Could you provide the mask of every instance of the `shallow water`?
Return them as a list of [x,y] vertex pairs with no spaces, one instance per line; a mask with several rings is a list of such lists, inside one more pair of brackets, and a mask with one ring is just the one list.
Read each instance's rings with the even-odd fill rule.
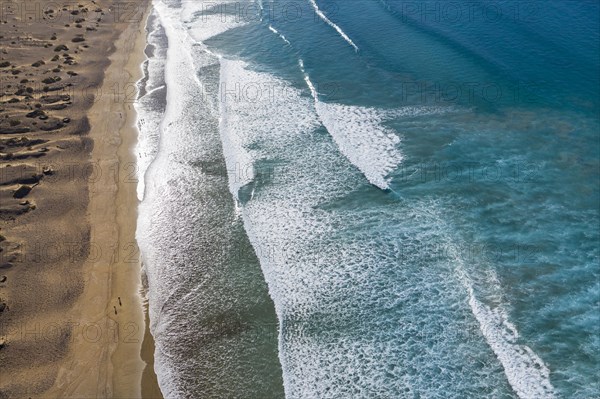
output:
[[140,213],[138,235],[149,283],[151,329],[157,343],[156,366],[160,385],[166,397],[411,398],[590,398],[598,396],[599,349],[598,190],[599,186],[598,3],[554,1],[432,2],[304,0],[214,3],[155,1],[155,17],[149,22],[149,43],[153,45],[137,107],[140,117]]

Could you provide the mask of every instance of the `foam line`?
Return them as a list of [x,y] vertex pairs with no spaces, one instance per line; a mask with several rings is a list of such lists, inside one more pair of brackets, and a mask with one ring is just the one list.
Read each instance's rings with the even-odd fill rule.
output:
[[370,183],[383,190],[389,189],[389,183],[385,177],[402,161],[402,156],[396,148],[399,138],[389,129],[385,128],[381,125],[384,118],[383,113],[371,108],[324,103],[318,100],[318,92],[305,69],[303,60],[299,59],[298,64],[315,103],[315,108],[320,120],[334,140],[343,155],[363,173]]
[[148,91],[146,94],[149,95],[153,93],[166,87],[165,85],[161,85],[161,86],[156,87]]
[[315,0],[309,0],[316,14],[325,22],[336,30],[344,40],[352,46],[358,53],[359,49],[356,45],[341,28],[330,20],[319,8]]
[[318,93],[315,87],[310,79],[309,75],[306,73],[303,60],[299,58],[298,63],[300,68],[302,73],[303,73],[304,79],[307,85],[311,92],[311,94],[316,104],[319,101],[318,98]]
[[268,27],[270,31],[278,35],[286,44],[291,45],[291,43],[286,39],[284,35],[283,35],[277,30],[270,25]]
[[499,305],[494,310],[477,299],[472,281],[465,271],[463,261],[455,252],[453,255],[458,265],[457,273],[468,294],[468,302],[473,314],[480,325],[480,329],[488,344],[502,365],[509,384],[518,396],[523,399],[552,399],[556,397],[555,390],[550,381],[550,371],[543,361],[529,346],[519,343],[519,334],[515,325],[510,322],[506,311]]
[[317,112],[323,124],[332,136],[343,155],[363,173],[370,183],[383,190],[387,190],[390,186],[386,176],[397,167],[402,160],[402,156],[396,147],[400,140],[392,130],[383,126],[384,114],[373,108],[359,107],[325,103],[317,101],[316,106]]

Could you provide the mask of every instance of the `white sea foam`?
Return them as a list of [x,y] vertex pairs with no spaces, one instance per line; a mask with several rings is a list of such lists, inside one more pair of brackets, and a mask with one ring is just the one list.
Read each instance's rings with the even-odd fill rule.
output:
[[349,44],[358,52],[360,50],[357,46],[340,27],[331,21],[319,8],[315,0],[309,0],[315,12],[322,20],[335,29],[344,40]]
[[282,34],[271,25],[269,25],[269,30],[279,36],[286,44],[291,45],[291,44],[283,34]]
[[247,22],[234,13],[239,5],[239,0],[220,0],[217,2],[202,2],[184,1],[182,5],[182,20],[187,21],[186,26],[191,37],[198,42],[203,42],[213,37],[223,33],[231,29],[241,27],[247,25]]
[[[218,61],[206,53],[204,59],[191,55],[194,43],[181,21],[180,10],[161,1],[155,1],[154,6],[169,42],[164,70],[164,83],[167,88],[167,105],[161,121],[150,128],[160,133],[155,156],[148,168],[144,199],[139,210],[137,237],[148,278],[150,327],[156,343],[155,361],[154,365],[160,387],[165,397],[176,398],[187,396],[182,381],[182,371],[191,364],[180,364],[175,356],[180,342],[173,329],[178,329],[181,334],[187,333],[180,324],[188,322],[185,315],[173,315],[173,310],[165,312],[164,307],[175,300],[190,302],[190,297],[176,298],[176,294],[185,290],[185,286],[192,277],[185,268],[193,262],[178,262],[176,257],[189,258],[185,249],[194,241],[195,232],[186,227],[196,219],[195,208],[182,205],[194,201],[192,188],[198,187],[207,178],[189,165],[204,152],[215,146],[209,142],[202,143],[196,132],[208,131],[211,127],[216,131],[216,122],[201,99],[202,85],[196,74],[197,65],[209,65]],[[146,122],[146,131],[151,127]],[[166,241],[171,245],[163,245]]]
[[403,158],[398,146],[401,141],[395,130],[385,127],[384,123],[391,119],[419,117],[444,113],[453,111],[453,107],[430,107],[424,106],[414,107],[406,107],[390,110],[382,110],[374,108],[328,103],[320,101],[318,92],[305,68],[304,61],[299,59],[298,64],[307,85],[315,102],[315,108],[320,120],[331,135],[341,151],[364,175],[370,183],[384,190],[389,188],[389,181],[387,177],[401,162]]
[[[255,72],[242,62],[223,59],[221,80],[257,82],[270,87],[287,87],[286,94],[259,101],[231,101],[222,109],[228,124],[220,126],[224,146],[233,145],[237,155],[243,147],[258,172],[261,162],[278,162],[271,179],[261,184],[256,179],[253,198],[243,205],[242,214],[246,231],[260,261],[281,325],[279,343],[286,398],[312,398],[433,396],[451,390],[472,396],[476,389],[449,378],[434,384],[442,368],[455,369],[461,366],[466,374],[477,369],[455,353],[457,346],[464,344],[460,334],[468,317],[468,310],[455,308],[464,292],[456,289],[456,281],[448,277],[451,265],[432,266],[426,262],[428,254],[418,248],[419,242],[436,239],[427,235],[432,221],[423,204],[414,204],[413,211],[403,215],[401,208],[371,215],[326,211],[319,206],[348,195],[361,177],[348,166],[349,162],[326,136],[316,134],[320,119],[311,100],[284,82],[264,73]],[[415,250],[407,250],[410,260],[398,266],[396,234],[409,236],[401,244],[415,243]],[[498,375],[488,367],[477,375],[483,386],[500,385]],[[479,354],[485,352],[482,336],[469,336],[464,350]],[[430,328],[451,333],[421,337],[416,334]],[[379,228],[368,233],[360,226],[376,222]],[[226,157],[229,169],[236,168],[236,155]],[[382,318],[372,313],[388,308],[388,317]],[[410,219],[420,221],[415,227],[405,226]],[[235,196],[239,191],[238,186],[230,186]],[[353,237],[351,231],[362,231],[360,236]],[[346,233],[337,231],[343,225]]]
[[[519,342],[519,334],[515,325],[509,321],[509,317],[502,304],[493,309],[477,299],[472,281],[463,269],[459,266],[457,270],[468,295],[468,301],[474,315],[479,323],[483,335],[503,367],[507,378],[511,386],[521,399],[550,399],[556,397],[554,388],[550,380],[550,371],[543,361],[530,347]],[[461,265],[462,261],[457,258],[457,263]]]
[[[234,61],[223,58],[221,62],[220,95],[220,128],[225,158],[231,170],[236,170],[240,172],[230,175],[230,188],[233,195],[238,198],[239,189],[249,183],[255,178],[254,161],[261,157],[248,149],[255,140],[274,140],[282,134],[276,129],[289,129],[289,125],[272,126],[268,121],[273,121],[276,115],[273,105],[283,101],[287,104],[291,104],[300,97],[293,90],[290,85],[280,80],[270,81],[265,81],[264,76],[249,70],[247,65],[240,61]],[[256,90],[250,97],[244,89],[249,81]],[[291,120],[295,120],[291,107],[284,112]],[[296,128],[310,126],[310,122],[305,121]],[[227,88],[232,89],[231,93],[227,93]],[[285,111],[279,108],[280,115]]]
[[330,104],[317,101],[316,108],[322,122],[334,139],[340,150],[349,160],[361,170],[369,182],[382,189],[390,188],[386,176],[398,166],[402,160],[402,156],[397,147],[400,140],[393,130],[383,126],[386,115],[373,108]]
[[[236,105],[238,101],[243,101],[236,96],[240,93],[234,93],[233,97],[228,96],[221,93],[220,97],[220,114],[219,127],[223,144],[223,150],[226,161],[230,168],[234,173],[229,179],[230,190],[235,199],[239,202],[239,189],[252,181],[255,176],[254,166],[253,164],[254,160],[245,147],[247,136],[244,131],[246,128],[239,119],[245,116],[231,111],[232,106]],[[220,86],[225,87],[229,85],[236,87],[239,82],[245,82],[240,71],[244,67],[228,61],[222,58],[220,72]]]
[[[402,158],[397,147],[399,138],[384,125],[387,119],[441,112],[435,109],[407,108],[389,111],[321,102],[300,61],[313,100],[291,85],[268,74],[256,72],[242,62],[222,58],[220,85],[253,82],[268,88],[279,87],[278,95],[264,95],[252,99],[219,94],[219,129],[228,169],[244,171],[229,177],[229,189],[237,199],[245,186],[253,185],[251,198],[241,205],[244,226],[260,262],[281,325],[279,343],[287,398],[391,397],[438,397],[442,391],[450,397],[477,397],[478,390],[486,389],[492,397],[502,397],[504,379],[495,358],[504,366],[509,381],[519,396],[551,397],[551,386],[546,386],[547,369],[529,347],[516,342],[516,331],[500,308],[492,308],[476,298],[476,287],[464,264],[454,276],[456,262],[433,262],[422,244],[448,238],[448,233],[439,227],[442,216],[437,205],[420,198],[405,204],[365,207],[352,196],[362,177],[358,169],[374,184],[387,188],[386,176]],[[202,92],[201,82],[194,76],[194,62],[212,63],[183,56],[190,42],[175,40],[168,59],[169,106],[163,127],[164,133],[177,138],[178,123],[199,118],[186,112],[184,98]],[[179,378],[160,352],[157,361],[160,386],[168,397],[184,397],[172,381]],[[170,325],[155,326],[159,309],[150,307],[154,330],[168,336]],[[265,165],[275,165],[267,182],[258,179]],[[460,334],[473,324],[480,333],[464,337]],[[182,32],[169,26],[166,34],[176,40]],[[179,252],[193,233],[174,242]],[[174,185],[188,176],[178,172],[168,183]],[[167,298],[171,286],[152,288]],[[331,138],[319,133],[320,123],[330,131]],[[349,201],[353,209],[338,205],[338,201]],[[491,361],[481,367],[471,359]],[[156,169],[170,166],[164,163],[155,164]],[[161,252],[148,253],[160,260]],[[372,160],[361,155],[371,153]]]
[[155,13],[153,13],[151,23],[148,27],[148,42],[153,48],[153,56],[146,59],[142,65],[144,76],[136,83],[139,91],[145,94],[133,103],[137,113],[138,139],[136,146],[137,160],[137,196],[140,201],[144,199],[145,183],[145,175],[156,154],[160,137],[159,128],[162,118],[163,106],[162,99],[154,95],[157,91],[164,89],[164,67],[166,55],[166,43],[161,42],[162,28]]
[[315,107],[321,121],[333,138],[341,151],[365,176],[369,182],[382,189],[386,189],[390,186],[385,177],[401,163],[402,157],[397,147],[400,138],[390,129],[385,128],[382,124],[385,119],[385,113],[372,108],[323,103],[319,100],[317,91],[305,69],[303,59],[298,60],[301,72],[315,102]]
[[[294,155],[300,144],[284,146],[290,156],[302,159],[303,166],[295,165],[295,176],[269,193],[247,204],[243,212],[247,231],[260,257],[280,318],[309,318],[331,304],[332,296],[342,303],[329,311],[342,315],[357,306],[352,300],[354,295],[361,298],[364,307],[373,302],[372,309],[388,306],[383,298],[393,298],[390,292],[374,290],[377,278],[381,278],[377,263],[385,264],[385,258],[377,260],[381,253],[352,248],[359,243],[336,243],[335,247],[320,247],[312,241],[327,232],[331,215],[316,211],[312,202],[316,198],[329,198],[342,177],[331,167],[311,174],[310,168],[320,163],[310,158],[330,159],[334,155],[323,156],[314,146]],[[281,354],[287,396],[292,398],[333,397],[359,397],[371,395],[385,385],[387,390],[413,395],[411,392],[433,395],[440,390],[426,376],[429,372],[418,358],[407,359],[404,351],[413,352],[419,347],[405,346],[402,342],[415,339],[410,333],[399,338],[380,337],[381,341],[362,342],[355,338],[337,339],[330,343],[311,336],[305,329],[310,328],[310,323],[293,333],[284,329],[280,338]],[[455,257],[446,267],[457,268],[459,278],[467,292],[469,307],[479,326],[483,337],[504,368],[508,381],[519,396],[525,398],[550,398],[554,396],[548,370],[541,359],[527,346],[517,342],[518,334],[501,306],[493,309],[476,298],[473,285],[460,258]],[[438,307],[445,303],[458,303],[461,293],[443,271],[439,276],[423,270],[423,287],[432,287],[431,301]],[[357,112],[358,116],[349,120],[372,121],[370,127],[389,117],[411,117],[446,112],[448,109],[409,107],[386,112],[370,109],[366,116],[363,110],[334,110],[344,117],[350,112]],[[246,135],[259,137],[267,131],[278,134],[276,141],[295,124],[288,115],[291,126],[279,131],[268,127],[282,123],[286,118],[278,119],[280,108],[271,104],[272,112],[270,120],[249,124]],[[416,203],[411,218],[422,221],[418,228],[437,226],[442,218],[435,204]],[[405,367],[417,368],[423,377],[410,376],[401,366],[392,383],[385,378],[386,359],[401,359]],[[441,345],[438,349],[442,354],[430,354],[433,367],[452,367],[463,360],[442,356],[451,348]],[[404,322],[414,319],[436,326],[432,307],[428,318],[418,315],[418,307],[409,307],[403,312]],[[261,255],[260,248],[265,245],[283,252],[279,259]],[[443,313],[436,316],[445,329],[461,329]],[[428,256],[417,246],[412,262],[419,262],[418,256]],[[305,114],[306,103],[299,97],[292,100],[305,105],[294,108]],[[246,73],[245,79],[265,79],[263,75]],[[435,241],[435,237],[416,237],[415,242]],[[320,248],[316,258],[311,255],[310,245]],[[467,340],[459,338],[454,346],[477,339],[473,336]],[[254,120],[256,113],[246,113],[244,121]],[[412,304],[411,295],[406,295],[401,303]],[[313,359],[316,367],[309,367],[303,359]],[[439,233],[446,240],[450,239],[443,228]],[[353,376],[352,384],[341,376]],[[344,299],[350,303],[347,309],[343,304]],[[418,286],[413,295],[421,295]],[[425,302],[421,306],[426,309],[430,305]],[[394,229],[399,229],[400,224],[394,224]],[[290,253],[299,259],[289,258]]]
[[[551,399],[556,397],[555,390],[550,380],[550,371],[541,358],[528,346],[520,342],[518,330],[514,324],[510,322],[505,306],[502,302],[497,303],[493,309],[479,300],[475,292],[475,286],[472,279],[467,270],[467,266],[456,250],[456,246],[449,246],[449,253],[456,266],[456,272],[468,295],[468,302],[473,314],[479,323],[481,331],[487,342],[502,365],[509,384],[521,399]],[[486,291],[501,291],[497,277],[491,268],[484,280]]]
[[149,95],[153,94],[153,93],[166,87],[165,85],[160,85],[160,86],[152,88],[149,90],[148,90],[146,94]]
[[300,69],[303,74],[305,83],[306,83],[310,91],[313,98],[314,98],[315,102],[318,102],[318,93],[315,87],[305,69],[304,62],[302,59],[299,59],[298,62]]

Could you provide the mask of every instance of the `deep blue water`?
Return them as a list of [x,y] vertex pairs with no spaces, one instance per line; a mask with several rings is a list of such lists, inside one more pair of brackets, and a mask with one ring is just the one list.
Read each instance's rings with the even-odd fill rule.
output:
[[[140,104],[143,167],[148,163],[138,234],[149,278],[152,330],[157,342],[157,369],[162,390],[171,397],[392,398],[600,398],[599,156],[600,152],[600,7],[597,1],[522,1],[259,0],[217,3],[156,1],[156,20],[148,28],[163,39],[164,54],[155,53],[149,62],[167,64],[150,71],[149,89],[166,84],[166,109]],[[228,331],[209,341],[192,338],[216,322]],[[164,305],[177,297],[180,309]]]

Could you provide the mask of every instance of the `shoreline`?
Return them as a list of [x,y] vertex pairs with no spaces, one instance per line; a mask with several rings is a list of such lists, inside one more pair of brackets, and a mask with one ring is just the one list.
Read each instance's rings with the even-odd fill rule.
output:
[[[111,358],[112,364],[115,371],[113,375],[114,397],[130,397],[135,392],[135,397],[154,399],[162,399],[154,368],[154,341],[149,328],[150,322],[147,301],[142,295],[147,290],[142,281],[142,265],[140,251],[137,245],[136,235],[139,200],[137,194],[138,178],[132,178],[132,174],[138,170],[135,149],[140,132],[137,126],[137,114],[133,102],[138,99],[139,92],[135,90],[135,99],[130,99],[128,90],[132,82],[135,88],[144,75],[142,65],[146,61],[147,33],[147,24],[152,8],[152,1],[148,0],[141,23],[137,26],[137,36],[131,52],[123,69],[129,76],[123,88],[124,100],[122,110],[126,116],[119,135],[124,139],[118,149],[118,156],[121,176],[119,190],[117,194],[117,222],[120,228],[120,249],[131,255],[135,254],[136,261],[123,271],[119,270],[119,263],[113,271],[113,290],[130,296],[135,303],[130,316],[145,327],[140,332],[141,340],[134,345],[129,345],[129,342],[120,340]],[[136,387],[131,384],[129,375],[120,373],[130,371],[139,379],[139,390],[133,391]],[[136,358],[134,371],[121,367],[137,355],[140,358]],[[119,40],[126,58],[126,49],[127,36],[124,31]],[[131,206],[135,206],[135,212],[131,212]],[[115,74],[119,73],[118,63]],[[127,258],[122,260],[127,264]]]
[[[141,261],[135,237],[138,201],[136,192],[137,182],[133,173],[136,169],[135,145],[138,139],[137,116],[133,103],[136,98],[135,84],[142,76],[141,66],[145,59],[146,33],[146,21],[152,6],[150,1],[146,1],[142,18],[134,23],[130,23],[118,36],[100,87],[101,95],[87,113],[91,127],[89,137],[95,142],[90,158],[97,178],[90,179],[88,213],[90,224],[90,240],[92,249],[84,271],[88,283],[72,311],[81,316],[75,319],[85,325],[98,324],[101,337],[96,343],[81,334],[76,336],[64,363],[78,366],[60,370],[53,387],[48,393],[54,397],[162,398],[153,368],[149,361],[153,360],[154,342],[148,328],[147,308],[142,297]],[[89,371],[98,368],[98,376]]]
[[[120,398],[162,398],[153,369],[153,363],[147,363],[153,359],[154,343],[149,331],[147,308],[142,297],[141,260],[135,237],[138,201],[136,192],[137,181],[133,174],[136,168],[135,146],[138,140],[137,115],[133,103],[137,97],[136,82],[144,75],[141,66],[145,59],[146,35],[146,24],[152,3],[148,0],[144,5],[144,13],[139,23],[127,25],[115,43],[116,49],[110,57],[110,64],[106,70],[100,92],[112,94],[100,98],[89,111],[91,129],[90,136],[94,141],[94,148],[91,155],[92,161],[99,166],[100,177],[90,184],[89,212],[91,225],[90,241],[94,243],[101,242],[101,248],[110,248],[112,251],[103,251],[92,265],[96,270],[90,272],[106,275],[107,287],[88,285],[80,303],[91,303],[101,294],[105,299],[104,314],[109,344],[100,349],[102,362],[105,362],[104,384],[98,382],[97,391],[101,396]],[[85,357],[89,352],[90,343],[86,342],[72,350],[74,357]],[[74,397],[94,390],[89,387],[80,392],[73,392]],[[110,220],[113,227],[106,224]]]
[[133,104],[137,97],[136,83],[141,77],[147,39],[146,24],[152,5],[150,0],[127,4],[126,9],[106,0],[63,5],[47,0],[42,0],[34,7],[21,10],[20,3],[3,10],[0,61],[0,373],[0,397],[119,398],[162,398],[153,369],[153,340],[149,332],[147,308],[143,294],[141,261],[135,237],[138,208],[135,145],[138,139],[137,118]]

